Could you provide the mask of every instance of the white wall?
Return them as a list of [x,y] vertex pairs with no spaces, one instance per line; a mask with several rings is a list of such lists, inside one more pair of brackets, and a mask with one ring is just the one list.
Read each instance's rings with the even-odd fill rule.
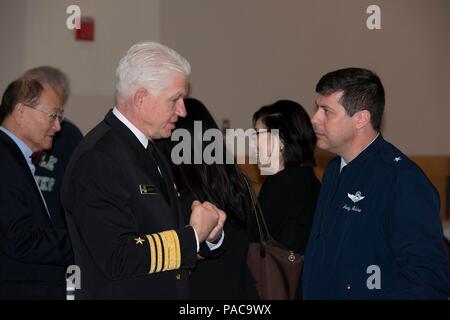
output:
[[[126,1],[118,0],[26,0],[25,5],[25,12],[19,12],[15,10],[14,16],[9,20],[16,21],[7,25],[10,30],[16,25],[22,30],[24,25],[24,32],[16,35],[17,39],[10,39],[16,48],[22,47],[17,57],[9,52],[1,59],[3,64],[7,65],[10,60],[22,60],[22,63],[15,62],[13,68],[17,76],[29,68],[41,65],[51,65],[59,68],[66,72],[71,81],[72,93],[66,108],[66,115],[78,125],[85,133],[102,119],[109,108],[113,107],[114,93],[115,69],[120,58],[133,43],[145,40],[159,40],[159,0],[130,0]],[[66,21],[69,16],[66,12],[66,7],[72,4],[80,5],[82,16],[92,16],[95,20],[95,42],[84,42],[74,41],[74,31],[66,29]],[[2,5],[7,11],[18,6],[13,0],[2,0]],[[3,9],[0,16],[10,16]],[[2,83],[6,79],[2,75]],[[14,78],[8,78],[7,83]],[[6,41],[1,38],[3,44]]]
[[[314,87],[321,75],[336,68],[358,66],[371,68],[381,76],[387,90],[387,103],[384,128],[384,136],[409,154],[437,154],[450,155],[450,96],[447,92],[450,87],[450,1],[446,0],[243,0],[127,0],[0,0],[0,88],[2,92],[8,83],[28,68],[44,64],[54,65],[64,70],[71,79],[73,92],[67,107],[67,115],[86,132],[96,124],[113,104],[114,90],[114,72],[118,61],[132,43],[143,40],[158,40],[175,48],[189,59],[193,67],[192,82],[192,95],[204,101],[219,122],[224,118],[230,118],[232,127],[249,127],[252,113],[259,107],[281,98],[293,99],[303,104],[311,115],[314,110]],[[66,7],[70,4],[79,4],[84,15],[93,16],[96,22],[96,38],[93,43],[75,42],[73,32],[66,29]],[[381,6],[382,30],[373,31],[366,29],[366,9],[370,3]]]
[[[355,0],[245,0],[212,1],[198,0],[183,1],[166,0],[161,3],[161,39],[187,56],[193,66],[192,83],[192,95],[204,101],[219,122],[224,118],[230,118],[232,127],[249,127],[252,113],[261,106],[282,98],[288,98],[300,102],[312,116],[314,109],[314,86],[323,74],[338,68],[356,66],[371,68],[379,74],[387,90],[387,102],[383,135],[409,154],[450,154],[450,97],[447,93],[450,87],[449,75],[450,71],[450,0],[397,0],[393,1]],[[381,6],[381,30],[368,30],[366,26],[367,8],[371,3]]]
[[0,0],[0,42],[1,46],[0,53],[0,95],[2,95],[8,84],[22,73],[25,50],[25,41],[26,27],[25,22],[26,4],[26,0],[18,0],[14,1]]

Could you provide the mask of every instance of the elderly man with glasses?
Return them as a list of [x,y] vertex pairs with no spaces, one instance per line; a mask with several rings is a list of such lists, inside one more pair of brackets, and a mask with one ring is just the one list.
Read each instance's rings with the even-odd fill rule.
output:
[[0,267],[0,299],[64,299],[66,295],[65,271],[67,266],[73,263],[73,256],[68,234],[64,229],[58,229],[53,222],[51,214],[37,185],[34,175],[36,169],[33,161],[34,155],[51,148],[55,134],[61,129],[60,123],[63,117],[63,110],[57,93],[47,84],[39,82],[35,77],[21,77],[10,84],[4,92],[0,108]]
[[[66,228],[64,213],[60,200],[60,194],[63,178],[67,165],[74,150],[83,137],[82,133],[78,127],[68,119],[64,118],[62,112],[53,112],[48,115],[54,119],[59,118],[61,125],[61,130],[54,136],[52,148],[40,154],[36,158],[36,166],[35,177],[47,205],[49,211],[52,216],[52,221],[55,226],[61,228]],[[24,75],[33,77],[37,79],[41,82],[50,85],[57,93],[61,101],[61,106],[65,107],[70,94],[70,82],[66,74],[60,69],[50,66],[40,66],[27,70]]]

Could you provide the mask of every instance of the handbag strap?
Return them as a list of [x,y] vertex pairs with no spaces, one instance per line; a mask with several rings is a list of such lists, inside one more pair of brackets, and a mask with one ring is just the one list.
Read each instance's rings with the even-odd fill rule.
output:
[[270,234],[266,223],[263,214],[262,210],[258,201],[256,198],[252,188],[250,186],[247,178],[244,178],[245,182],[252,201],[252,211],[254,212],[256,220],[261,243],[264,244],[269,241],[273,239]]

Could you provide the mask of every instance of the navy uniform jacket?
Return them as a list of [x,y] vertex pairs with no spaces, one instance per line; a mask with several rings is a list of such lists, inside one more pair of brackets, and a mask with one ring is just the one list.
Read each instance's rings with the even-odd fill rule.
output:
[[0,271],[0,299],[66,299],[66,286],[65,275],[67,266],[73,263],[73,256],[68,234],[64,229],[58,229],[48,215],[32,173],[21,151],[14,141],[7,136],[4,132],[0,131]]
[[443,247],[443,235],[439,212],[439,200],[437,192],[423,172],[399,150],[384,140],[380,135],[374,142],[344,168],[339,175],[341,157],[331,160],[325,171],[312,229],[306,251],[303,278],[303,294],[305,299],[444,299],[450,296],[450,264]]
[[[76,299],[175,299],[188,297],[188,268],[195,267],[197,256],[195,235],[192,227],[187,227],[173,183],[168,162],[161,163],[165,178],[163,186],[154,161],[133,133],[110,111],[102,122],[86,135],[74,152],[68,166],[64,177],[61,197],[74,250],[75,262],[81,269],[81,290],[77,290]],[[207,255],[207,248],[201,255]]]

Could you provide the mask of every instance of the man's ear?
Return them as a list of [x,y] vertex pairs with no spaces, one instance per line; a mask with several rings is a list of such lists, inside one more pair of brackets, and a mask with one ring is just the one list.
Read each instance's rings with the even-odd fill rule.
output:
[[355,118],[356,124],[356,128],[359,129],[363,128],[369,125],[370,127],[371,119],[371,115],[369,111],[367,110],[363,110],[356,112],[353,117]]
[[22,103],[20,102],[16,104],[13,110],[14,116],[15,116],[21,119],[22,118],[23,118],[24,113],[26,106]]
[[16,123],[20,125],[23,123],[24,115],[26,107],[27,108],[23,103],[19,102],[14,106],[14,107],[11,113],[7,117],[14,121]]
[[18,111],[19,112],[23,113],[25,108],[25,105],[23,103],[19,102],[14,106],[14,108],[13,109]]
[[147,89],[140,87],[142,88],[137,89],[133,95],[133,104],[139,108],[141,108],[145,101],[145,99],[147,99],[149,95],[149,93]]

